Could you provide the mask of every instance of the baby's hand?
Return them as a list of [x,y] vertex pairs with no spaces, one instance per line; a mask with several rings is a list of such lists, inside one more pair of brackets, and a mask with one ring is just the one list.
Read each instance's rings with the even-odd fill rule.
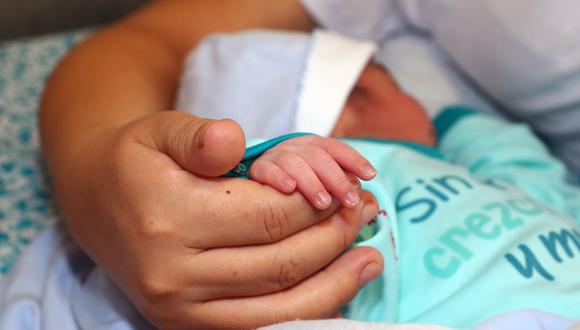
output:
[[339,200],[343,206],[350,207],[357,205],[360,200],[357,190],[346,173],[351,173],[363,180],[372,180],[376,175],[376,170],[366,159],[351,147],[335,139],[312,136],[303,136],[282,142],[261,155],[250,168],[250,176],[253,180],[269,185],[278,190],[285,193],[291,193],[298,189],[310,203],[319,209],[324,209],[330,206],[332,200],[331,194]]

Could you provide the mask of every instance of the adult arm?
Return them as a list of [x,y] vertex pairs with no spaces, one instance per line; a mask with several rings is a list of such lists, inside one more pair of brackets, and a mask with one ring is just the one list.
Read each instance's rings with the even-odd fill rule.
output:
[[285,196],[251,181],[203,179],[193,174],[217,175],[230,165],[233,156],[212,152],[211,141],[224,141],[236,150],[243,150],[243,137],[235,124],[227,121],[213,122],[171,110],[183,56],[208,33],[232,31],[249,28],[310,29],[313,24],[298,3],[288,0],[272,2],[263,0],[195,1],[166,0],[155,2],[111,27],[99,32],[75,49],[59,66],[47,85],[40,115],[42,140],[63,214],[74,237],[96,262],[106,270],[142,313],[155,325],[162,328],[252,327],[297,318],[316,318],[329,316],[354,295],[358,288],[380,272],[383,263],[378,253],[369,249],[357,249],[338,257],[354,239],[362,223],[370,219],[376,211],[376,204],[369,194],[362,193],[363,202],[356,208],[317,212],[299,195]]
[[[71,52],[58,68],[48,83],[42,108],[41,119],[43,143],[50,160],[60,158],[62,153],[85,143],[78,138],[89,138],[94,134],[100,134],[108,128],[121,126],[147,115],[172,108],[177,84],[184,56],[201,39],[210,33],[233,31],[252,28],[307,30],[312,27],[312,23],[300,5],[294,0],[277,1],[275,7],[266,1],[253,0],[231,1],[198,1],[167,0],[155,2],[114,25],[96,34]],[[61,129],[50,129],[57,126]]]

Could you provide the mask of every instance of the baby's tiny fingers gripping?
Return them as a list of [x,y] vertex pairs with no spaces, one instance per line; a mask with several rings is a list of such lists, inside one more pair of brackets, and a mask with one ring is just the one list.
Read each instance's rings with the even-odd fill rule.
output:
[[324,185],[326,189],[340,201],[345,207],[352,207],[358,204],[360,200],[357,189],[345,172],[331,155],[324,148],[314,145],[303,146],[297,146],[297,152],[308,164]]
[[268,157],[295,181],[297,188],[305,197],[309,202],[317,208],[322,210],[328,208],[333,200],[318,177],[309,164],[298,154],[291,151],[280,151]]
[[354,149],[348,145],[338,140],[329,138],[320,138],[312,140],[314,144],[326,150],[343,169],[366,181],[373,179],[377,173],[376,169],[370,164],[370,162]]
[[251,165],[249,174],[252,180],[269,185],[279,191],[286,193],[291,193],[295,191],[296,187],[296,181],[289,176],[288,174],[272,161],[266,158],[260,158]]

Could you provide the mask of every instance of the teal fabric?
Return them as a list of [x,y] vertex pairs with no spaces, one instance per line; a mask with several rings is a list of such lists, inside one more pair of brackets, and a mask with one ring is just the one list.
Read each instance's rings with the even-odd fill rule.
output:
[[467,329],[486,319],[501,313],[530,308],[543,310],[576,319],[580,317],[580,279],[577,275],[580,271],[580,190],[565,183],[566,170],[560,162],[552,157],[526,126],[509,124],[492,117],[471,114],[457,119],[447,129],[440,143],[440,150],[447,160],[443,162],[406,149],[364,144],[350,144],[368,158],[378,170],[379,178],[362,186],[376,195],[384,211],[376,225],[375,235],[360,244],[373,246],[382,251],[387,260],[383,277],[363,289],[347,310],[347,317],[366,321],[432,323]]
[[37,126],[37,114],[40,95],[46,78],[60,58],[77,42],[84,37],[87,33],[71,33],[36,39],[0,44],[0,276],[9,271],[22,250],[37,234],[43,227],[56,221],[56,208],[52,200],[48,181],[41,156]]
[[450,106],[446,108],[436,117],[434,121],[434,125],[436,129],[437,135],[439,140],[443,139],[448,130],[456,124],[460,120],[469,115],[478,113],[476,111],[470,108],[457,105],[459,106]]
[[[249,172],[252,165],[263,153],[279,144],[280,143],[294,138],[311,135],[315,135],[310,133],[299,132],[288,134],[268,140],[253,139],[248,142],[251,146],[247,148],[242,160],[231,170],[222,177],[237,178],[243,178],[250,179]],[[444,159],[443,155],[437,149],[411,142],[403,141],[385,140],[373,138],[346,138],[341,140],[348,142],[364,141],[372,143],[391,145],[396,145],[411,149],[430,157],[441,159]]]
[[382,252],[385,262],[385,274],[363,288],[345,310],[347,318],[376,322],[430,323],[468,329],[489,318],[501,313],[524,309],[538,309],[574,319],[580,318],[580,228],[580,190],[565,183],[566,170],[561,162],[553,158],[526,126],[507,123],[493,117],[463,111],[460,117],[457,110],[450,110],[445,116],[450,119],[438,147],[445,160],[429,156],[415,149],[399,145],[360,140],[345,141],[364,155],[378,169],[378,178],[362,185],[376,196],[381,210],[376,222],[362,230],[357,244],[375,247]]
[[259,143],[258,144],[257,140],[253,141],[254,145],[247,148],[245,153],[241,162],[237,164],[234,168],[224,175],[222,177],[239,178],[250,178],[249,171],[254,161],[266,151],[283,142],[290,139],[305,136],[314,135],[310,133],[302,133],[292,133],[288,134],[272,139]]

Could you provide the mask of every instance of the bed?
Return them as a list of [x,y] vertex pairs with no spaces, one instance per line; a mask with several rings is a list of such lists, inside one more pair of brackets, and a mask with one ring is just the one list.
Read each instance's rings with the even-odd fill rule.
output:
[[9,271],[23,248],[47,225],[55,223],[57,211],[53,199],[40,150],[39,135],[37,128],[37,114],[39,101],[45,80],[60,58],[80,40],[87,36],[88,32],[80,31],[0,44],[0,275]]

